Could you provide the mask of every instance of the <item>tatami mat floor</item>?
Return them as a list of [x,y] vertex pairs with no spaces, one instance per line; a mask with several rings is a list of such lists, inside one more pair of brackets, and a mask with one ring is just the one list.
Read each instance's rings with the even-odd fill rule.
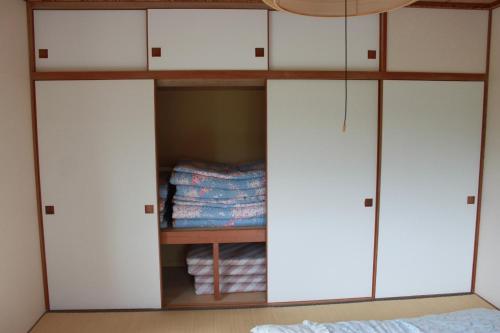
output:
[[448,312],[478,307],[491,308],[491,306],[476,295],[425,298],[406,300],[395,300],[325,305],[305,306],[273,307],[250,309],[220,310],[123,312],[79,313],[49,313],[44,315],[31,333],[109,333],[113,332],[128,333],[240,333],[248,333],[251,328],[257,325],[270,323],[283,324],[299,323],[306,319],[321,322],[329,322],[351,320],[390,319]]

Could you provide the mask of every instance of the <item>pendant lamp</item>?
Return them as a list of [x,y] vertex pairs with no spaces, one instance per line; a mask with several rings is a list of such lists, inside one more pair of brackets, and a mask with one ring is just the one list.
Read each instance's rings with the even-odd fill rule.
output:
[[416,1],[416,0],[335,0],[263,0],[264,3],[274,9],[301,15],[321,17],[334,17],[357,16],[382,13],[397,9],[408,5]]

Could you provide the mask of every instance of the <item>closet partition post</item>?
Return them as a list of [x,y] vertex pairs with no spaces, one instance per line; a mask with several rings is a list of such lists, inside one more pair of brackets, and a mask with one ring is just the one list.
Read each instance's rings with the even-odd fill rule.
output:
[[214,296],[216,300],[220,300],[221,298],[220,287],[219,268],[219,243],[213,243],[213,278],[214,292]]

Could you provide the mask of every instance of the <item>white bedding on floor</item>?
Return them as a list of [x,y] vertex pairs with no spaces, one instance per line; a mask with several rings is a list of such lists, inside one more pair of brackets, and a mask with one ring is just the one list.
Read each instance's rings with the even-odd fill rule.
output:
[[332,323],[316,323],[305,320],[302,324],[292,325],[264,325],[255,327],[250,331],[253,333],[491,333],[500,332],[500,311],[484,309],[474,309],[438,315],[432,315],[415,318],[378,321],[374,320],[364,321],[355,321]]

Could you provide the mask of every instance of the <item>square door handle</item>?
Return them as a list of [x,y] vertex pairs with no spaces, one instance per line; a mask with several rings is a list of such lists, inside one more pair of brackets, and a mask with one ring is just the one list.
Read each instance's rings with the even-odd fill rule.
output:
[[368,59],[376,59],[377,57],[377,51],[375,50],[368,50]]
[[475,196],[468,196],[467,199],[467,203],[468,205],[472,205],[475,204]]
[[161,48],[159,47],[153,47],[151,50],[151,56],[154,57],[161,57],[162,51],[161,53]]
[[364,201],[365,208],[366,207],[373,207],[373,199],[371,198],[366,198]]
[[52,205],[49,205],[45,206],[45,214],[48,215],[54,215],[55,213],[55,207]]
[[48,49],[39,49],[38,51],[38,55],[40,59],[47,59],[48,57]]
[[264,57],[265,52],[264,49],[265,48],[255,48],[255,57]]
[[154,214],[154,205],[145,205],[145,214]]

